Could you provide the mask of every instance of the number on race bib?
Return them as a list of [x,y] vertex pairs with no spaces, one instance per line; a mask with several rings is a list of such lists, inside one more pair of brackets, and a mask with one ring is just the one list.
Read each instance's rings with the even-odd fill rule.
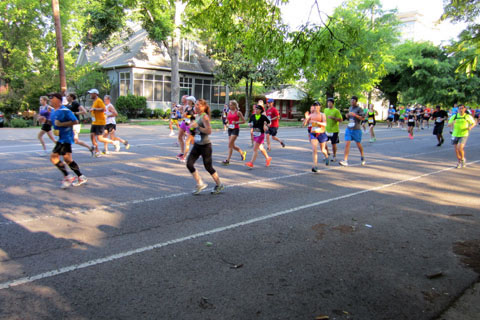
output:
[[231,124],[227,127],[230,129],[234,129],[235,128],[235,124],[231,123],[233,124]]
[[370,118],[369,120],[368,118],[368,123],[374,123],[374,119]]
[[55,136],[59,136],[59,130],[58,129],[54,129],[53,132]]
[[254,133],[253,131],[253,136],[256,137],[262,136],[260,135],[263,133],[259,132],[255,131]]
[[194,139],[196,143],[200,143],[202,139],[201,135],[200,134],[196,134],[194,138]]

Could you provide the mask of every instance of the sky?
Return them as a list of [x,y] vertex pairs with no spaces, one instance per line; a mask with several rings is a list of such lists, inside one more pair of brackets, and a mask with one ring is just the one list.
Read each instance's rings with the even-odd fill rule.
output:
[[[433,26],[443,13],[443,0],[380,0],[384,10],[392,9],[396,9],[400,12],[417,11],[424,15],[425,23]],[[310,10],[316,0],[290,0],[288,4],[282,6],[282,14],[284,21],[288,23],[293,29],[308,21]],[[444,22],[434,27],[438,30],[433,31],[427,38],[436,44],[454,38],[465,28],[465,24],[453,24],[448,22]],[[339,6],[344,1],[340,0],[317,0],[320,7],[321,11],[331,14],[335,7]],[[320,22],[315,8],[310,18],[310,22]]]

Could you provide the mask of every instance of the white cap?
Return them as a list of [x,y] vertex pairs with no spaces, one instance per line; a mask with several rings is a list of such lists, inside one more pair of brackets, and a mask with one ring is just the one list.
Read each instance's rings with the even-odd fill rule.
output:
[[99,94],[99,91],[96,89],[92,89],[88,91],[89,94],[96,93],[94,94]]
[[188,101],[192,101],[194,104],[196,102],[196,98],[193,96],[189,96],[185,99]]

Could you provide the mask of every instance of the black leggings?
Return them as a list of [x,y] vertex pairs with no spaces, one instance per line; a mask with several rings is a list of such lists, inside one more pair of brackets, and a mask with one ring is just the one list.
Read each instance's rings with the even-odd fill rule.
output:
[[190,152],[188,156],[186,165],[190,173],[194,173],[196,170],[194,166],[195,162],[197,161],[200,156],[202,156],[204,166],[207,171],[212,175],[216,172],[212,165],[213,162],[212,157],[212,147],[211,143],[204,145],[194,144],[194,145]]

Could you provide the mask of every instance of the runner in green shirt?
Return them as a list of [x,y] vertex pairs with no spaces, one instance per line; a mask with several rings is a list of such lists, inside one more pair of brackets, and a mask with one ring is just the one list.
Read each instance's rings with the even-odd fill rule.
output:
[[464,105],[460,105],[458,109],[458,113],[453,115],[448,122],[449,127],[453,127],[452,138],[452,144],[454,145],[456,154],[458,161],[456,168],[462,168],[466,166],[464,147],[467,141],[470,131],[476,124],[472,116],[466,113],[466,109]]
[[[328,135],[328,141],[330,141],[332,145],[333,155],[331,162],[336,161],[337,145],[340,142],[339,137],[339,123],[343,121],[342,115],[339,110],[334,107],[334,98],[327,98],[327,108],[325,108],[324,113],[327,119],[326,132],[327,137]],[[328,147],[327,150],[328,153]]]

